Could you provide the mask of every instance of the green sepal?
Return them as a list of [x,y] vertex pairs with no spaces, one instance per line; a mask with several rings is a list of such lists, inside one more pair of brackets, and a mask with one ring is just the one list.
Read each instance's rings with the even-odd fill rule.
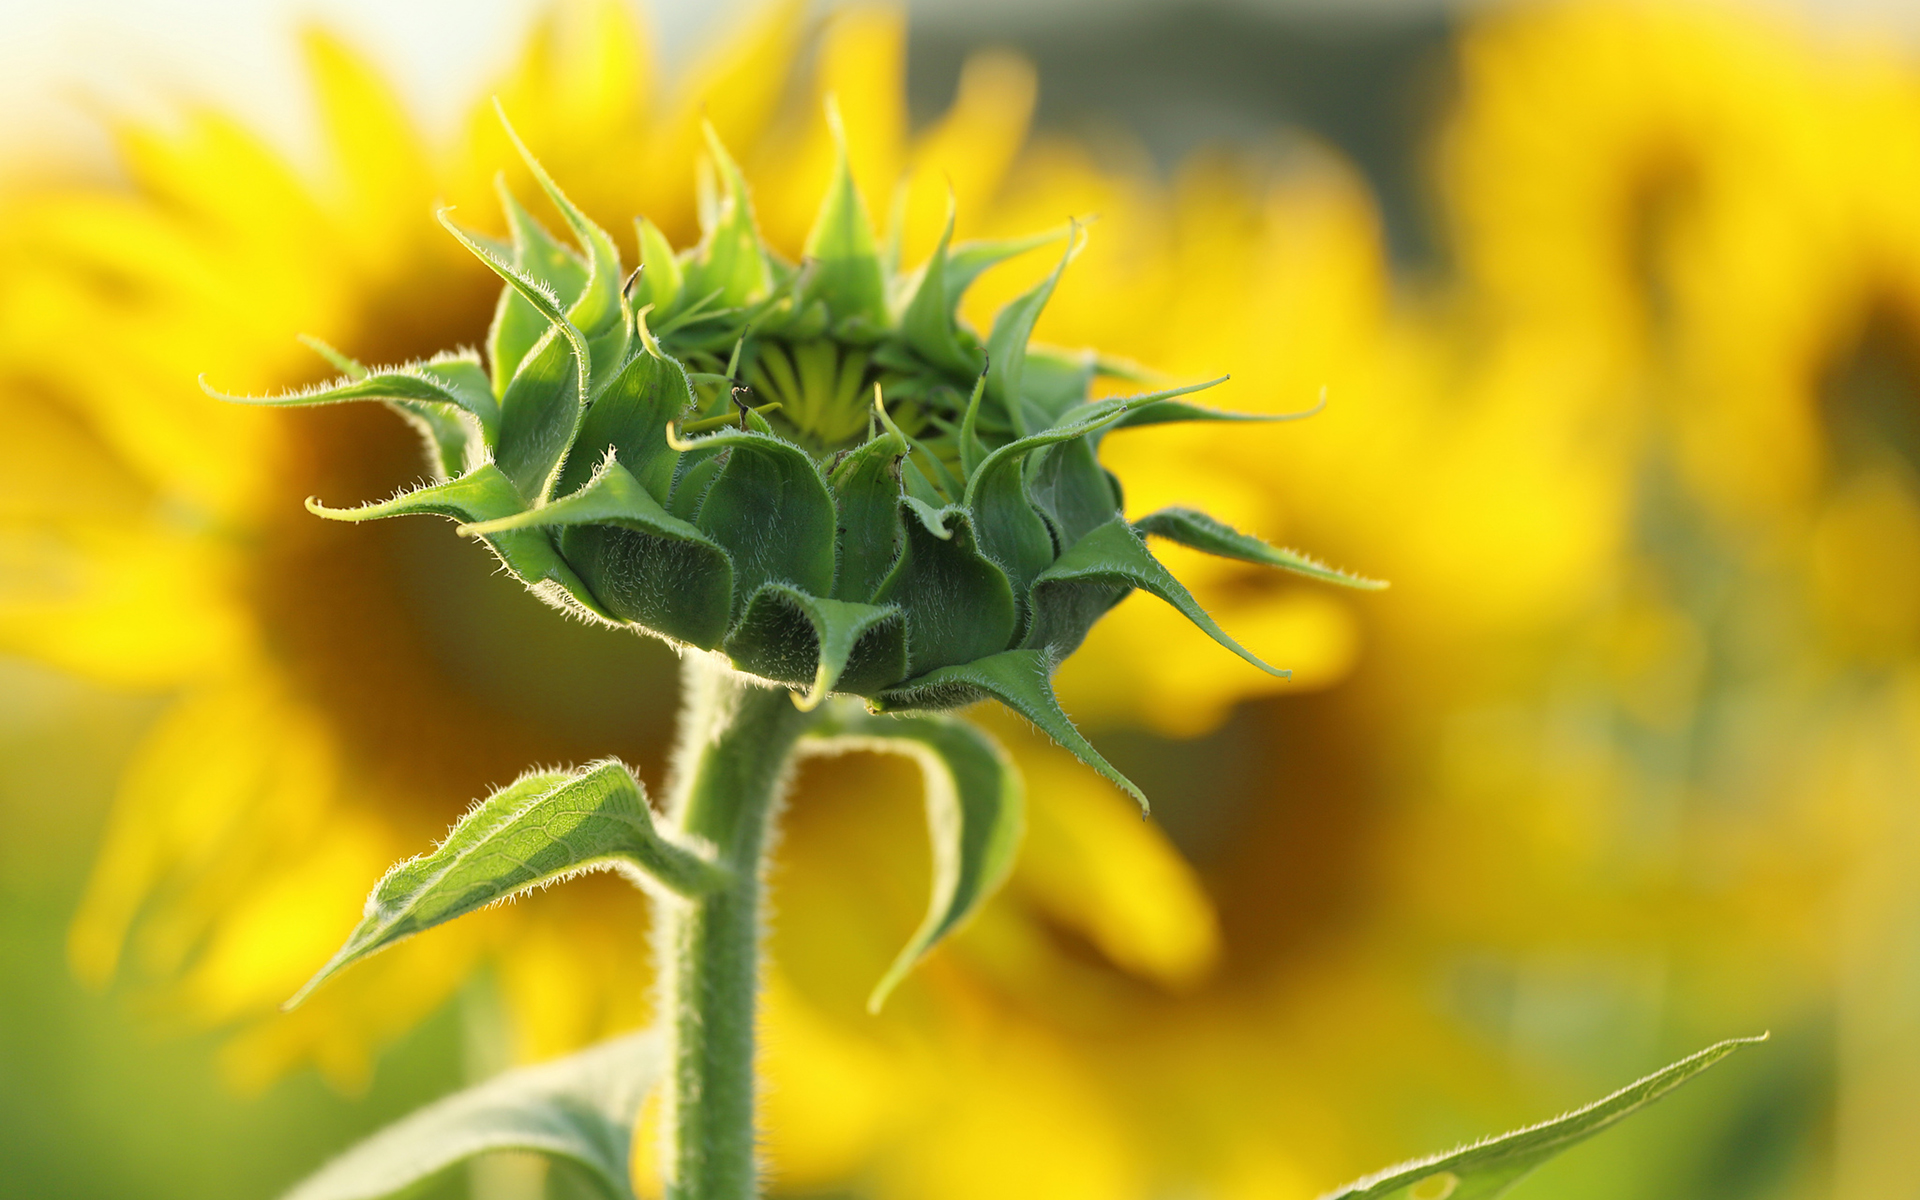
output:
[[510,1070],[435,1102],[382,1129],[334,1159],[282,1196],[281,1200],[373,1200],[415,1192],[414,1185],[473,1157],[494,1152],[536,1153],[575,1165],[607,1200],[634,1200],[628,1166],[632,1134],[642,1102],[664,1075],[667,1059],[664,1040],[657,1032],[647,1031],[616,1038],[558,1060]]
[[291,1009],[341,970],[415,934],[558,878],[596,869],[615,869],[691,898],[725,887],[731,874],[700,851],[669,840],[655,829],[643,787],[624,763],[608,759],[576,772],[531,772],[473,806],[430,853],[395,865],[371,890],[362,919],[342,947],[284,1006]]
[[1286,413],[1255,413],[1216,409],[1173,401],[1165,401],[1133,411],[1111,428],[1116,429],[1175,423],[1277,423],[1303,419],[1318,412],[1320,408]]
[[1001,885],[1013,864],[1024,829],[1024,796],[1020,776],[1004,750],[973,724],[948,716],[869,716],[850,709],[833,711],[812,734],[835,748],[911,755],[921,766],[925,777],[925,800],[934,861],[930,906],[920,926],[870,994],[868,1012],[878,1013],[890,993],[939,941],[953,932]]
[[[507,186],[504,175],[495,176],[495,189],[507,218],[511,243],[511,263],[516,269],[551,292],[560,308],[569,308],[579,299],[587,284],[588,268],[576,254],[556,239],[523,207]],[[546,315],[515,288],[508,287],[501,293],[489,333],[487,350],[495,395],[502,394],[523,359],[551,324]],[[485,247],[497,257],[496,247]]]
[[1239,532],[1205,513],[1185,508],[1172,507],[1151,513],[1133,524],[1140,534],[1158,536],[1207,554],[1287,570],[1325,582],[1363,590],[1380,590],[1390,586],[1387,582],[1353,574],[1321,563],[1297,551],[1276,547],[1256,537]]
[[645,344],[598,392],[582,420],[555,489],[563,496],[584,486],[611,447],[621,463],[663,505],[671,494],[676,456],[665,437],[669,425],[695,401],[694,393],[683,367],[676,361]]
[[305,407],[367,400],[402,401],[447,407],[471,414],[491,445],[498,429],[499,411],[485,373],[476,359],[469,355],[449,354],[419,362],[359,373],[342,381],[274,396],[246,396],[223,393],[209,387],[203,375],[201,389],[217,400],[250,406]]
[[1555,1119],[1447,1153],[1394,1166],[1324,1195],[1320,1200],[1424,1200],[1428,1197],[1445,1197],[1449,1200],[1491,1200],[1504,1194],[1543,1163],[1659,1099],[1744,1046],[1768,1040],[1763,1036],[1725,1040],[1648,1076],[1600,1100]]
[[651,308],[657,320],[671,315],[683,292],[684,280],[680,263],[664,233],[648,219],[642,216],[635,219],[637,240],[640,248],[642,272],[633,301],[635,308]]
[[538,504],[551,495],[585,412],[580,384],[580,361],[569,341],[552,329],[523,360],[501,399],[500,431],[492,457],[528,504]]
[[986,344],[988,385],[988,395],[1009,415],[1018,434],[1025,435],[1032,426],[1021,397],[1021,381],[1029,341],[1035,324],[1068,264],[1079,249],[1078,236],[1070,231],[1068,248],[1052,272],[1036,286],[1007,304],[997,314]]
[[1050,738],[1135,798],[1145,813],[1150,803],[1140,789],[1108,763],[1078,731],[1060,707],[1048,679],[1054,662],[1044,651],[1016,648],[970,662],[943,667],[912,679],[877,696],[870,706],[877,712],[956,708],[990,695],[1036,726]]
[[813,708],[832,691],[867,694],[899,681],[907,674],[905,624],[900,609],[817,597],[781,583],[768,583],[755,592],[723,646],[736,668],[761,677],[809,689],[795,701],[805,711]]
[[595,372],[611,368],[623,359],[629,335],[629,324],[622,290],[623,272],[618,250],[610,236],[572,202],[527,147],[509,121],[499,100],[495,98],[494,109],[505,131],[533,177],[552,202],[587,253],[588,275],[578,298],[567,311],[568,320],[586,336],[592,348],[591,361]]
[[981,368],[979,350],[965,348],[957,335],[953,306],[948,299],[947,266],[955,216],[953,200],[950,194],[943,230],[938,243],[923,270],[917,286],[901,317],[899,328],[900,339],[919,357],[936,368],[960,374],[977,374]]
[[470,354],[441,354],[429,360],[371,371],[316,339],[302,339],[348,377],[343,381],[275,396],[258,397],[227,394],[211,389],[203,375],[199,383],[207,394],[222,401],[253,406],[301,407],[369,400],[383,401],[422,434],[437,480],[459,476],[476,455],[471,448],[476,432],[483,444],[491,448],[497,433],[499,408],[484,370]]
[[[400,494],[390,500],[347,509],[329,508],[310,498],[305,504],[310,512],[327,519],[355,522],[410,515],[436,515],[451,518],[468,526],[517,515],[526,508],[518,492],[496,465],[487,462],[458,478]],[[484,539],[504,565],[542,597],[561,606],[610,620],[617,619],[601,604],[555,548],[551,539],[538,529],[514,529],[486,534]]]
[[967,241],[952,248],[947,256],[944,268],[946,301],[950,318],[955,313],[966,292],[982,273],[994,266],[1064,237],[1071,237],[1078,225],[1071,224],[1041,233],[1014,238]]
[[836,502],[839,558],[832,596],[837,599],[864,602],[872,598],[899,557],[902,542],[901,489],[896,464],[908,450],[904,437],[891,428],[853,450],[834,468],[829,480]]
[[[1087,437],[1118,422],[1133,410],[1212,385],[1205,383],[1079,405],[1051,428],[1019,438],[989,453],[968,478],[964,506],[979,519],[983,546],[1021,582],[1021,595],[1025,596],[1025,583],[1051,560],[1055,545],[1070,545],[1118,513],[1119,499],[1094,457]],[[1038,454],[1032,469],[1023,469],[1023,461]],[[1049,535],[1048,522],[1053,526],[1042,557],[1042,537]]]
[[[1057,424],[1086,403],[1096,372],[1097,357],[1091,350],[1063,351],[1029,344],[1020,382],[1022,410],[1040,428]],[[1127,423],[1124,416],[1116,425]]]
[[618,620],[634,622],[661,636],[707,649],[717,646],[725,635],[736,578],[730,557],[723,548],[691,524],[669,513],[615,457],[609,455],[591,480],[579,490],[541,506],[494,521],[463,526],[460,532],[492,539],[520,534],[544,537],[543,528],[561,528],[560,547],[605,610]]
[[875,595],[875,604],[897,604],[906,611],[909,674],[919,675],[939,667],[979,659],[1009,646],[1017,629],[1018,612],[1008,577],[996,564],[979,552],[964,512],[948,508],[932,524],[924,515],[903,521],[905,532],[900,558]]
[[734,563],[735,605],[739,608],[764,582],[782,581],[818,597],[831,594],[834,573],[836,513],[833,498],[813,459],[794,445],[761,430],[737,429],[710,434],[692,443],[676,443],[678,450],[729,451],[701,502],[695,524],[714,541],[727,549]]
[[[590,349],[584,335],[566,317],[553,290],[525,274],[450,220],[444,208],[436,214],[442,225],[547,320],[572,355],[575,396],[570,406],[552,393],[546,382],[560,370],[554,359],[535,366],[531,360],[557,352],[538,342],[514,372],[502,394],[500,432],[494,456],[504,464],[508,475],[531,503],[546,498],[589,398]],[[523,375],[529,382],[519,387]]]
[[1118,516],[1082,537],[1036,578],[1033,584],[1034,621],[1026,644],[1046,649],[1059,661],[1076,648],[1095,619],[1130,589],[1137,588],[1161,598],[1224,647],[1271,675],[1285,679],[1291,673],[1268,665],[1225,633],[1176,578],[1153,557],[1142,539],[1124,519]]
[[683,268],[685,294],[698,298],[714,294],[718,308],[738,308],[765,298],[772,288],[772,274],[755,223],[744,176],[710,124],[703,123],[703,131],[714,166],[720,175],[724,195],[710,212],[703,204],[701,242]]
[[833,328],[863,329],[874,334],[888,326],[884,273],[870,217],[853,179],[839,113],[829,101],[828,120],[836,144],[836,162],[832,180],[804,244],[803,253],[808,260],[798,302],[801,308],[818,299],[827,306]]

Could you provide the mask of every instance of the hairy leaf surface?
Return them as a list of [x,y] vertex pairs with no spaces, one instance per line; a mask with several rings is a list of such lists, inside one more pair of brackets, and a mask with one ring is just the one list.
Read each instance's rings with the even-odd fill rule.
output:
[[663,1075],[666,1057],[663,1039],[651,1031],[617,1038],[559,1060],[512,1070],[418,1110],[343,1153],[285,1194],[282,1200],[371,1200],[391,1196],[474,1156],[497,1151],[535,1152],[576,1165],[609,1200],[633,1200],[628,1165],[632,1132],[641,1103]]
[[565,875],[592,868],[623,867],[685,895],[699,895],[724,882],[726,873],[697,851],[666,839],[654,826],[643,788],[625,765],[611,759],[576,773],[535,771],[473,806],[430,854],[398,864],[373,888],[362,920],[339,952],[287,1003],[291,1008],[340,970],[411,935]]
[[1543,1163],[1657,1100],[1742,1047],[1766,1040],[1766,1035],[1722,1041],[1595,1102],[1558,1118],[1447,1153],[1394,1166],[1325,1195],[1320,1200],[1489,1200],[1502,1195]]
[[1275,547],[1258,538],[1237,531],[1205,513],[1183,508],[1168,508],[1152,513],[1133,524],[1139,533],[1162,537],[1208,554],[1287,570],[1326,582],[1366,590],[1385,589],[1389,584],[1325,565],[1299,552]]
[[962,720],[944,716],[869,716],[849,707],[832,713],[817,734],[831,747],[911,755],[924,771],[926,807],[933,854],[932,898],[923,922],[870,995],[868,1009],[877,1013],[895,987],[940,940],[955,930],[999,887],[1013,863],[1024,827],[1024,795],[1019,774],[1004,751],[980,729]]

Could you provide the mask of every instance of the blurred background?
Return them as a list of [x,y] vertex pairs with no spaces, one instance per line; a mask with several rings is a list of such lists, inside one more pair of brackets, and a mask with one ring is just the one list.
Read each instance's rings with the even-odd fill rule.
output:
[[[1107,443],[1134,512],[1183,501],[1395,585],[1360,597],[1170,558],[1223,625],[1294,678],[1261,677],[1142,597],[1124,603],[1061,673],[1066,706],[1155,800],[1154,820],[1012,722],[984,714],[1022,759],[1033,808],[1027,846],[1007,889],[873,1019],[861,1001],[922,908],[929,862],[911,767],[852,757],[804,770],[780,853],[767,1006],[767,1152],[775,1194],[798,1197],[1287,1198],[1576,1105],[1719,1038],[1771,1030],[1774,1040],[1539,1174],[1518,1195],[1678,1199],[1920,1196],[1920,351],[1920,20],[1909,5],[1238,3],[595,4],[88,3],[0,10],[0,813],[0,1190],[27,1197],[270,1197],[362,1131],[513,1061],[545,1058],[648,1020],[645,912],[621,883],[598,876],[430,933],[354,972],[291,1016],[274,1008],[342,938],[372,880],[525,765],[621,754],[658,787],[676,699],[672,655],[653,642],[557,620],[439,525],[323,526],[299,502],[376,499],[421,471],[412,435],[381,412],[243,412],[204,400],[196,376],[256,393],[324,376],[292,335],[311,332],[366,360],[402,359],[483,337],[493,289],[431,225],[437,198],[495,227],[489,181],[510,155],[480,103],[497,92],[554,173],[621,242],[638,211],[690,242],[696,120],[707,113],[746,163],[766,236],[793,254],[826,179],[822,95],[839,97],[869,208],[899,213],[908,262],[928,253],[951,184],[965,237],[1100,217],[1038,333],[1192,377],[1232,371],[1223,406],[1286,412],[1331,397],[1310,422]],[[568,1184],[515,1161],[445,1179],[431,1195],[522,1200]],[[981,324],[1046,265],[1020,261],[983,280],[969,312]]]

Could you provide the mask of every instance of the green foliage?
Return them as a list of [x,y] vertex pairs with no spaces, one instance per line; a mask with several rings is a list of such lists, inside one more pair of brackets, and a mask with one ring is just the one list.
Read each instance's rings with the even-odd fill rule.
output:
[[874,717],[843,709],[830,715],[814,734],[829,747],[906,754],[920,762],[926,779],[926,805],[934,862],[932,899],[925,919],[869,997],[869,1011],[878,1012],[887,997],[939,940],[959,926],[998,886],[1012,866],[1023,829],[1024,798],[1020,778],[1003,750],[975,726],[940,714],[903,718]]
[[641,1102],[657,1083],[665,1063],[661,1037],[642,1032],[610,1041],[563,1059],[510,1071],[425,1107],[346,1151],[284,1195],[283,1200],[375,1200],[396,1194],[459,1163],[482,1154],[501,1151],[534,1152],[575,1165],[610,1200],[633,1200],[628,1166],[632,1132]]
[[1657,1100],[1742,1047],[1767,1040],[1765,1035],[1722,1041],[1646,1077],[1598,1101],[1555,1119],[1440,1155],[1396,1165],[1325,1195],[1321,1200],[1489,1200],[1505,1194],[1532,1171],[1570,1147],[1598,1133]]
[[472,807],[431,853],[396,865],[373,889],[362,920],[336,955],[287,1003],[291,1008],[340,970],[418,932],[567,875],[593,869],[621,868],[683,895],[697,895],[724,885],[729,874],[700,850],[668,840],[655,828],[642,786],[623,764],[607,760],[580,772],[531,772]]
[[1326,566],[1299,552],[1274,547],[1257,538],[1241,533],[1203,513],[1186,508],[1168,508],[1148,515],[1133,525],[1139,533],[1162,537],[1208,554],[1279,568],[1328,582],[1366,590],[1383,590],[1388,584]]

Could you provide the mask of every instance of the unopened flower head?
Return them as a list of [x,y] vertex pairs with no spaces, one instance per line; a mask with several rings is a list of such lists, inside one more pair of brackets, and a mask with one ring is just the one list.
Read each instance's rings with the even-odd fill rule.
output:
[[[799,264],[784,262],[760,238],[743,175],[710,129],[699,244],[678,253],[644,216],[636,222],[641,267],[629,275],[611,237],[574,206],[523,145],[527,166],[565,220],[578,248],[559,241],[502,188],[511,239],[501,243],[440,220],[506,282],[485,348],[390,368],[367,368],[315,343],[345,375],[323,389],[251,401],[292,406],[382,399],[422,430],[437,481],[386,501],[348,510],[308,504],[320,516],[355,521],[418,513],[451,516],[548,601],[588,618],[630,626],[683,646],[724,653],[737,670],[804,691],[804,707],[833,692],[861,696],[876,710],[951,707],[994,695],[1125,786],[1058,709],[1048,678],[1099,616],[1135,587],[1155,593],[1256,666],[1273,671],[1225,635],[1147,549],[1143,534],[1161,535],[1205,551],[1359,583],[1184,508],[1127,521],[1119,483],[1096,459],[1101,436],[1122,426],[1242,418],[1182,401],[1207,382],[1097,401],[1091,394],[1100,359],[1028,346],[1034,324],[1085,233],[1075,222],[1022,239],[953,245],[948,227],[925,265],[902,273],[896,247],[882,247],[842,154]],[[1059,263],[1036,287],[1005,305],[984,338],[955,315],[966,288],[996,262],[1053,244]]]

